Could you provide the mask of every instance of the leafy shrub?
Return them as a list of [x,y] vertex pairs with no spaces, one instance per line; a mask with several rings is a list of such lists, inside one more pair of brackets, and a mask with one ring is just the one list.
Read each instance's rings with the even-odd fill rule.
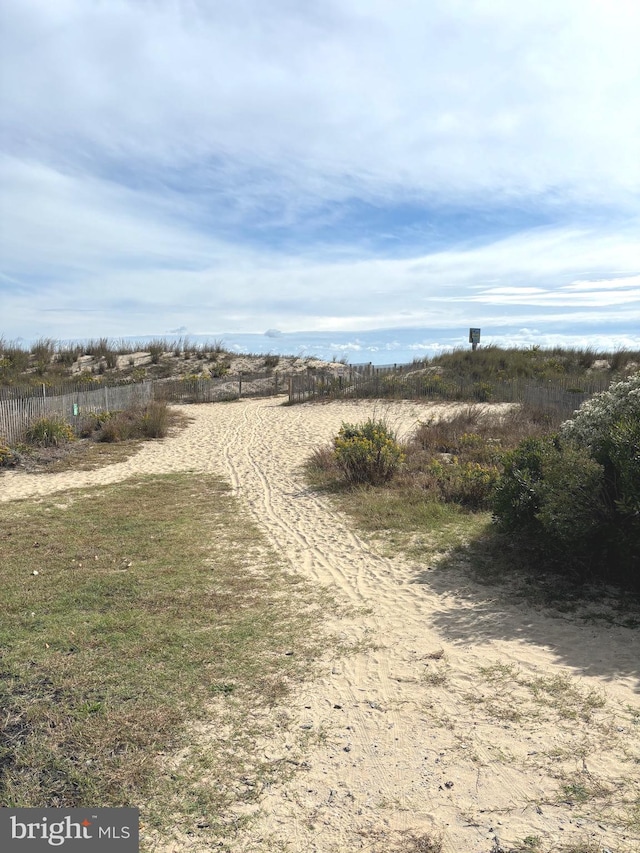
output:
[[583,403],[573,419],[564,423],[556,437],[527,439],[504,458],[504,472],[496,488],[493,506],[496,519],[508,530],[527,530],[541,534],[539,541],[551,561],[560,561],[584,574],[594,573],[609,580],[640,588],[640,373]]
[[563,438],[588,449],[593,458],[604,466],[606,497],[622,515],[640,517],[640,372],[611,386],[609,390],[597,395],[583,404],[573,418],[562,425],[560,433]]
[[503,473],[496,487],[493,499],[493,508],[496,516],[505,529],[515,529],[534,523],[540,504],[538,490],[538,485],[543,478],[543,460],[549,439],[532,437],[523,440],[517,448],[503,456]]
[[598,522],[606,511],[602,496],[603,469],[585,449],[563,444],[554,436],[524,440],[517,449],[507,454],[503,460],[504,471],[495,490],[493,505],[496,516],[506,529],[531,528],[538,531],[541,527],[547,536],[558,541],[553,544],[556,550],[571,550],[575,557],[589,553],[593,544],[591,540],[597,535]]
[[71,427],[63,420],[57,417],[43,417],[36,420],[27,428],[25,436],[27,443],[43,447],[57,446],[75,440],[75,436]]
[[379,485],[390,480],[404,460],[404,454],[393,433],[384,422],[370,418],[364,423],[354,425],[343,423],[338,434],[334,440],[334,452],[336,461],[343,474],[349,482]]

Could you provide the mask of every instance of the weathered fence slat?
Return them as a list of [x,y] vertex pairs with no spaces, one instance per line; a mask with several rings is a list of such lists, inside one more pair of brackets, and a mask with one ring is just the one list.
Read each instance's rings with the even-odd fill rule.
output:
[[154,399],[163,400],[169,403],[200,403],[236,399],[241,396],[272,396],[286,388],[281,375],[261,373],[211,378],[167,379],[149,380],[144,382],[92,387],[84,383],[69,383],[56,388],[32,387],[24,388],[10,387],[0,388],[0,440],[13,444],[23,439],[26,428],[35,420],[42,417],[58,416],[72,425],[83,415],[93,412],[118,411],[137,404],[144,404]]
[[342,375],[326,374],[321,372],[292,376],[289,382],[289,402],[295,403],[314,398],[400,398],[471,402],[517,402],[562,409],[567,412],[567,417],[592,395],[609,387],[609,379],[605,376],[596,376],[578,380],[574,377],[545,382],[528,379],[521,379],[508,381],[476,382],[466,379],[449,379],[436,374],[431,375],[416,371],[415,366],[378,368],[367,365],[361,368],[344,371]]

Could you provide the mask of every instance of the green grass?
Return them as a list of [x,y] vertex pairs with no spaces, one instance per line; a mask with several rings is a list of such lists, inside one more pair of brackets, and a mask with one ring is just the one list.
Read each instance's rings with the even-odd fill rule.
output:
[[[225,844],[233,835],[235,805],[257,799],[262,787],[293,768],[294,762],[261,756],[254,746],[284,724],[272,710],[284,703],[291,687],[311,675],[320,637],[322,604],[307,585],[281,569],[224,484],[212,478],[171,475],[136,479],[101,489],[61,493],[39,502],[14,502],[0,506],[0,526],[3,557],[0,567],[3,601],[0,713],[3,727],[0,794],[1,806],[140,806],[145,850],[153,849],[152,838],[166,838],[173,830],[203,835],[211,843]],[[224,739],[205,732],[225,732]]]

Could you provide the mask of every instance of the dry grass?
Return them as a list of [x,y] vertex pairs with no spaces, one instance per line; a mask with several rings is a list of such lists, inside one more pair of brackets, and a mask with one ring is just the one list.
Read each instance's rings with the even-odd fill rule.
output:
[[225,850],[232,840],[235,806],[255,800],[264,786],[292,770],[293,764],[258,756],[254,744],[283,724],[276,715],[263,712],[283,702],[292,686],[311,675],[320,640],[322,603],[300,579],[282,571],[228,490],[214,478],[175,476],[140,478],[106,488],[59,494],[39,502],[18,502],[1,505],[3,620],[0,630],[3,679],[0,700],[3,737],[0,806],[132,805],[141,807],[146,851],[175,831],[198,835]]

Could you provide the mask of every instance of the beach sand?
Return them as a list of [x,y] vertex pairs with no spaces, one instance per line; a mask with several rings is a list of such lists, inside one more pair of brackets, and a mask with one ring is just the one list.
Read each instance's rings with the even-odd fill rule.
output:
[[[301,465],[315,447],[332,439],[343,421],[358,422],[372,415],[385,418],[401,436],[446,407],[410,402],[349,401],[284,407],[280,398],[183,407],[192,424],[164,441],[147,443],[129,460],[94,471],[35,475],[17,471],[0,475],[0,501],[35,498],[64,490],[118,482],[135,475],[180,471],[209,472],[225,476],[291,571],[328,588],[340,604],[351,608],[349,616],[327,615],[327,627],[351,653],[320,661],[321,676],[305,685],[288,705],[281,739],[259,746],[269,758],[290,756],[294,737],[301,731],[309,739],[303,765],[289,780],[265,790],[258,805],[261,811],[234,846],[234,851],[285,850],[295,853],[352,853],[356,851],[430,850],[409,837],[440,836],[444,853],[489,853],[539,838],[541,851],[579,840],[596,842],[609,851],[640,852],[638,825],[624,825],[631,812],[627,803],[636,797],[636,820],[640,821],[640,631],[601,621],[590,622],[507,601],[490,588],[477,585],[462,571],[433,572],[400,556],[387,556],[379,545],[364,540],[329,501],[306,486]],[[162,848],[168,851],[200,850],[197,841],[188,838]]]

